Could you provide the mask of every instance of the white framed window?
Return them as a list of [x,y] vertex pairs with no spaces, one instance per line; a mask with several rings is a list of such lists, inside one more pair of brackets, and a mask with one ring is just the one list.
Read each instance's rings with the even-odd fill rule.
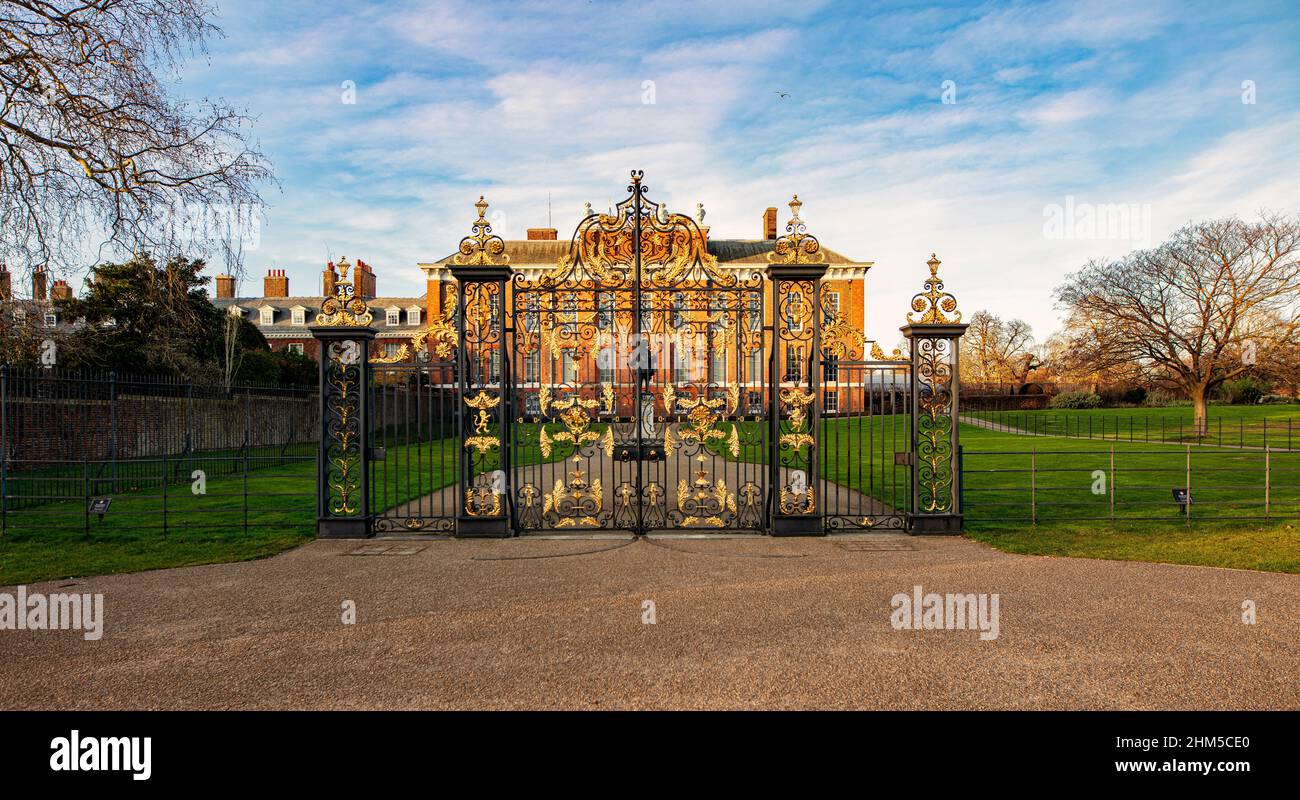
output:
[[397,357],[397,356],[400,351],[400,343],[394,342],[386,342],[383,344],[384,356],[389,359]]
[[790,293],[787,302],[786,310],[788,323],[788,329],[792,332],[802,332],[804,317],[807,313],[802,292],[795,291]]
[[710,361],[710,382],[717,384],[723,384],[727,382],[727,359],[728,351],[718,354],[711,354]]
[[823,381],[827,383],[834,382],[838,382],[838,356],[826,354],[823,358]]
[[44,326],[48,328],[52,328],[57,326],[57,313],[53,312],[46,312],[43,317]]
[[296,307],[292,309],[292,325],[299,326],[305,325],[305,309],[301,307]]
[[566,349],[561,351],[561,380],[565,382],[571,382],[576,383],[578,380],[578,363],[576,358],[570,350]]
[[826,390],[823,394],[823,411],[828,414],[834,414],[838,413],[838,391],[834,390]]
[[386,324],[390,326],[396,326],[400,325],[400,309],[394,308],[386,309]]
[[275,309],[271,307],[264,307],[260,309],[260,315],[259,319],[261,325],[272,325],[274,322]]
[[416,307],[407,308],[407,324],[412,326],[421,325],[422,310]]
[[782,377],[783,381],[799,383],[803,378],[803,370],[804,352],[801,346],[792,344],[787,346],[786,363],[785,373]]
[[824,293],[824,307],[825,315],[824,324],[830,324],[841,311],[840,297],[840,293],[832,291]]
[[[540,352],[537,350],[532,350],[526,354],[524,358],[525,376],[525,381],[531,383],[537,383],[540,379]],[[535,399],[536,395],[529,395]]]
[[304,355],[304,344],[299,342],[292,342],[287,344],[286,349],[289,353],[294,353],[298,355]]

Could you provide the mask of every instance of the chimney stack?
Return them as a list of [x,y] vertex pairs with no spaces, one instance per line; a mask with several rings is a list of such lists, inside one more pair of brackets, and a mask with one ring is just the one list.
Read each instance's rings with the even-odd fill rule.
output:
[[532,241],[553,241],[558,239],[558,229],[554,228],[528,228],[526,231],[526,239]]
[[333,261],[327,263],[327,267],[323,272],[323,279],[322,284],[324,297],[329,297],[334,295],[336,291],[336,287],[339,277]]
[[32,289],[33,300],[40,301],[45,301],[47,298],[47,274],[44,268],[39,268],[33,272],[32,281],[33,282]]
[[72,299],[72,291],[70,285],[64,280],[60,279],[54,281],[50,291],[50,296],[52,301],[62,301]]
[[267,275],[264,279],[264,298],[287,298],[289,295],[288,279],[283,269],[269,269]]
[[4,261],[0,259],[0,301],[7,301],[12,299],[11,275]]
[[777,237],[777,209],[774,207],[768,207],[763,214],[763,237],[767,240],[775,240]]
[[376,277],[371,266],[362,260],[358,259],[354,271],[353,284],[355,293],[363,299],[370,299],[376,297]]
[[217,299],[233,299],[235,296],[235,280],[233,276],[225,273],[216,276],[215,281]]

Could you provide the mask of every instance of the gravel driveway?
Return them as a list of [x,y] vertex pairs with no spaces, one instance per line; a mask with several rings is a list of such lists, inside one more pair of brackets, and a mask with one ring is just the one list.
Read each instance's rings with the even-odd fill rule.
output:
[[[104,593],[104,638],[91,643],[75,631],[0,631],[0,708],[902,708],[1300,708],[1300,576],[1193,567],[1009,555],[963,539],[868,535],[828,539],[670,539],[658,543],[582,540],[315,542],[268,560],[32,585],[28,591]],[[987,642],[970,630],[899,631],[890,627],[891,597],[920,585],[926,592],[999,594],[1000,636]],[[357,624],[340,623],[344,600],[356,602]],[[1241,604],[1254,600],[1258,624],[1241,623]],[[656,624],[643,624],[644,600],[655,602]],[[399,549],[376,555],[350,555],[361,547]]]

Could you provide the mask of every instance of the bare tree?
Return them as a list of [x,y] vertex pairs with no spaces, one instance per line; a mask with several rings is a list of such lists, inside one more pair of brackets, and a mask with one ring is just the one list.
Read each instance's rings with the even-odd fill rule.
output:
[[[1266,212],[1257,222],[1246,223],[1234,218],[1204,222],[1185,227],[1159,248],[1134,252],[1116,261],[1091,261],[1055,290],[1059,303],[1071,312],[1064,335],[1078,365],[1098,372],[1133,364],[1149,370],[1155,381],[1182,391],[1193,401],[1197,431],[1206,432],[1208,395],[1220,384],[1300,346],[1300,219]],[[1269,327],[1252,323],[1270,314],[1278,321]]]
[[1028,323],[1016,318],[1003,323],[1002,318],[980,309],[969,318],[969,326],[961,341],[962,352],[961,356],[965,380],[970,383],[1002,387],[1008,384],[1019,385],[1026,381],[1029,373],[1042,365],[1033,349],[1032,331]]
[[232,271],[238,267],[240,238],[260,217],[263,205],[256,186],[270,177],[269,163],[251,142],[248,118],[222,102],[189,103],[170,97],[159,75],[176,71],[184,58],[202,51],[207,38],[220,33],[209,21],[214,9],[203,0],[0,0],[0,257],[22,264],[25,271],[44,266],[65,273],[78,272],[107,248],[123,255],[149,250],[164,255],[222,255]]

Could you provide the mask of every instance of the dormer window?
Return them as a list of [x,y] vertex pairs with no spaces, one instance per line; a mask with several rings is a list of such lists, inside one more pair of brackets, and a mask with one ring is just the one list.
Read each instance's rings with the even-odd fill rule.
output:
[[57,326],[57,313],[53,312],[48,312],[43,315],[44,327],[52,328]]
[[264,307],[260,309],[260,325],[272,325],[274,322],[275,309],[271,307]]
[[390,326],[395,326],[400,325],[400,309],[396,308],[390,308],[386,310],[386,324]]
[[292,325],[299,326],[305,325],[305,313],[306,309],[300,306],[299,307],[295,307],[291,310],[292,320]]
[[240,307],[236,305],[229,306],[228,312],[231,316],[242,317],[245,311]]
[[413,326],[417,326],[421,324],[421,319],[422,309],[414,306],[407,309],[407,324]]

